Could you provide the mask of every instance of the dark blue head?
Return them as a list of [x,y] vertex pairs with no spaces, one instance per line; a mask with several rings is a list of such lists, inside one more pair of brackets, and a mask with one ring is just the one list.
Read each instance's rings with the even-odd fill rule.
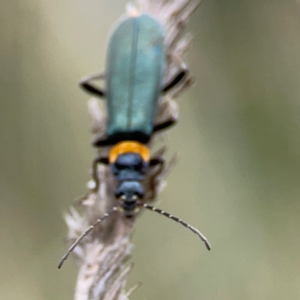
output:
[[136,181],[124,181],[119,184],[119,185],[116,191],[115,195],[117,199],[121,202],[120,205],[124,210],[125,214],[127,217],[131,217],[135,215],[138,208],[142,203],[141,200],[143,198],[144,194],[144,190],[143,186],[140,182]]

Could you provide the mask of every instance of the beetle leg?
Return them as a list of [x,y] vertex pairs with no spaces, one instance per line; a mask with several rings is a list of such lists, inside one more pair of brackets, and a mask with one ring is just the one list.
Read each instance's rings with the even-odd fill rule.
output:
[[154,124],[153,132],[154,130],[154,132],[165,129],[166,128],[176,123],[178,119],[178,107],[176,103],[176,102],[171,99],[165,98],[165,99],[159,106],[156,118]]
[[109,163],[108,159],[107,157],[99,156],[100,157],[96,157],[93,161],[92,168],[92,177],[95,183],[95,187],[94,190],[97,191],[99,187],[99,180],[97,174],[97,170],[98,164],[103,164],[108,165]]
[[96,95],[102,98],[105,97],[105,91],[104,91],[100,88],[92,83],[93,80],[101,80],[105,77],[104,73],[95,73],[97,74],[90,75],[85,77],[81,79],[79,83],[80,87],[87,91],[88,92]]
[[152,168],[159,166],[156,171],[149,176],[150,180],[149,181],[150,189],[152,192],[151,199],[155,199],[156,197],[156,185],[157,187],[158,176],[163,172],[165,164],[165,160],[160,157],[152,157],[149,163],[149,167]]
[[172,80],[163,87],[162,93],[164,94],[171,90],[174,87],[178,84],[185,78],[186,78],[187,74],[188,74],[188,70],[186,69],[181,69],[172,79]]
[[149,166],[152,167],[159,165],[160,165],[161,169],[163,167],[164,163],[164,159],[163,159],[159,157],[155,157],[151,158],[151,159],[149,163]]
[[154,125],[153,132],[159,131],[171,126],[176,123],[176,122],[177,121],[172,118],[171,118],[167,120],[162,123],[161,123]]
[[176,63],[178,64],[179,68],[179,70],[168,83],[166,83],[162,90],[163,95],[164,94],[171,90],[174,87],[181,82],[186,78],[187,78],[188,72],[189,72],[187,66],[183,61],[181,58],[174,54],[171,55],[171,56]]

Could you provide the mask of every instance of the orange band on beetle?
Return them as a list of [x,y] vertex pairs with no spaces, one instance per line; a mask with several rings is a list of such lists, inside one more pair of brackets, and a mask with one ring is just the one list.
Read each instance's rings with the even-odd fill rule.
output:
[[115,145],[111,150],[109,154],[109,161],[110,163],[114,163],[119,155],[127,153],[136,153],[140,154],[140,155],[144,161],[148,162],[150,159],[150,153],[148,148],[142,144],[138,142],[134,141],[124,141]]

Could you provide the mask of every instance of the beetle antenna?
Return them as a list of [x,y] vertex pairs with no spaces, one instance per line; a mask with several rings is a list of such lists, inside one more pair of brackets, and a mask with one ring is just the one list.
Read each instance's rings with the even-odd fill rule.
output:
[[204,243],[207,249],[210,250],[211,250],[211,248],[210,244],[204,235],[198,230],[187,223],[186,223],[180,219],[158,208],[151,206],[147,204],[145,204],[142,206],[152,211],[156,212],[169,218],[179,223],[189,229],[194,233],[197,234]]
[[113,207],[112,210],[106,213],[93,224],[72,244],[59,263],[58,268],[60,269],[62,266],[64,262],[68,257],[71,252],[72,252],[85,236],[86,236],[99,224],[107,218],[112,214],[118,210],[118,207]]

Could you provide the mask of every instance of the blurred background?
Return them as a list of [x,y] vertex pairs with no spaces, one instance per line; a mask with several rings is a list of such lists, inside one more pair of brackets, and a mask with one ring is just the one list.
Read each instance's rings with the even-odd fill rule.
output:
[[[168,179],[168,185],[160,198],[160,207],[200,228],[210,241],[214,249],[209,253],[195,235],[166,218],[147,212],[136,222],[134,238],[135,248],[132,259],[135,265],[128,287],[140,280],[143,284],[130,299],[196,300],[201,299],[252,299],[259,300],[300,299],[300,200],[300,3],[295,0],[255,0],[251,1],[229,0],[203,0],[202,4],[193,16],[188,29],[194,34],[194,42],[188,57],[192,72],[198,83],[178,99],[181,111],[179,124],[169,132],[170,153],[178,153],[180,161]],[[29,300],[72,299],[76,276],[76,267],[72,257],[61,271],[57,271],[57,263],[67,248],[64,240],[67,229],[62,217],[74,198],[85,193],[85,184],[90,178],[88,171],[95,153],[90,144],[91,137],[87,105],[88,96],[78,89],[78,81],[82,76],[103,70],[107,35],[112,25],[123,12],[127,0],[51,0],[8,0],[0,2],[0,103],[1,141],[0,174],[1,203],[0,208],[0,298]]]

